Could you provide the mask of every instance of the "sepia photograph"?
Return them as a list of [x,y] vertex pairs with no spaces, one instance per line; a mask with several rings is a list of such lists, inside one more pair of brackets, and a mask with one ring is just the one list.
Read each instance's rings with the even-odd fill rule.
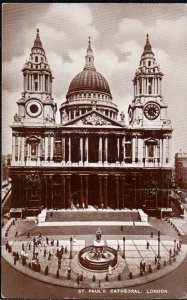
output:
[[8,299],[187,299],[187,82],[187,3],[78,3],[2,3],[2,119],[1,168],[2,172],[1,229],[1,297]]

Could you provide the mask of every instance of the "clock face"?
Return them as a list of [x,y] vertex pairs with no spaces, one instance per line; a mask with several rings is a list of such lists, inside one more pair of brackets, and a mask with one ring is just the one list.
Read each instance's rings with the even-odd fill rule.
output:
[[150,120],[154,120],[159,116],[160,112],[160,108],[158,104],[154,103],[149,103],[145,106],[144,110],[144,114],[146,117],[147,118]]
[[37,117],[41,114],[42,110],[42,106],[41,106],[40,102],[34,99],[30,100],[27,104],[26,108],[27,114],[31,117]]

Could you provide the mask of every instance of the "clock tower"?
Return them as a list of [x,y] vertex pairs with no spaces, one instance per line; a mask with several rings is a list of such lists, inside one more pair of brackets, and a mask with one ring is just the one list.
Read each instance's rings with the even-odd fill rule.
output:
[[39,29],[37,29],[37,32],[33,47],[32,46],[30,57],[26,62],[22,70],[23,74],[23,91],[21,99],[17,101],[18,107],[18,113],[14,117],[14,123],[20,123],[24,125],[45,124],[54,124],[55,120],[56,106],[52,97],[52,79],[53,81],[52,73],[45,54],[39,34]]
[[134,98],[128,109],[129,119],[129,123],[132,127],[141,128],[141,127],[148,128],[159,128],[167,126],[171,123],[167,118],[167,106],[164,100],[162,95],[162,91],[161,87],[163,74],[160,70],[160,68],[156,61],[149,39],[149,35],[147,34],[146,42],[143,53],[141,57],[139,67],[136,72],[133,80],[134,88]]

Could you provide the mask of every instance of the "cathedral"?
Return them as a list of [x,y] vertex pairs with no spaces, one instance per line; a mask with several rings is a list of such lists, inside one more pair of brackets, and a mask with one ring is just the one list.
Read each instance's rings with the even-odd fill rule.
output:
[[93,49],[89,38],[83,70],[72,79],[67,92],[66,99],[59,108],[60,118],[60,125],[56,121],[57,106],[52,94],[53,76],[37,28],[37,33],[31,53],[22,70],[23,74],[23,90],[21,98],[17,101],[18,109],[12,125],[12,160],[10,170],[10,176],[12,180],[12,213],[24,211],[27,216],[38,215],[44,208],[53,209],[88,209],[89,205],[100,209],[111,209],[140,208],[150,214],[161,208],[170,206],[169,199],[169,192],[172,168],[171,163],[171,146],[172,126],[167,114],[167,105],[162,95],[162,82],[163,74],[157,64],[156,59],[147,34],[145,44],[138,68],[133,79],[134,95],[128,109],[128,121],[123,112],[119,115],[118,107],[113,101],[108,81],[95,69]]

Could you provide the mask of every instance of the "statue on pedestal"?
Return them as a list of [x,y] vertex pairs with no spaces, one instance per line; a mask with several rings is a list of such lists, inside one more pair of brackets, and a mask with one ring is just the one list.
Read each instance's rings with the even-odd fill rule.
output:
[[96,232],[96,239],[97,241],[101,241],[101,229],[99,227]]

